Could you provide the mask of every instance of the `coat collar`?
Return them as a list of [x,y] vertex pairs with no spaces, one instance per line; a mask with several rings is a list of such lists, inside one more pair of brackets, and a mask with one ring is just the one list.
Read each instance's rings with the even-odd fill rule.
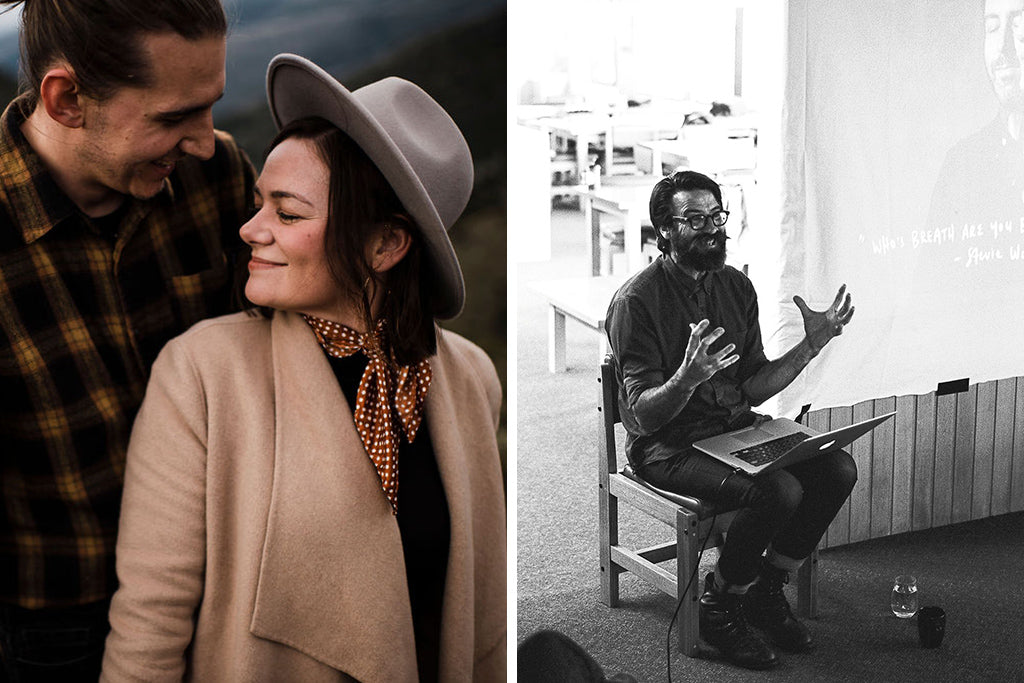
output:
[[[299,315],[275,312],[271,327],[276,432],[273,484],[251,629],[253,635],[285,644],[362,681],[417,681],[416,657],[402,546],[398,525],[356,431],[351,410],[313,333]],[[441,637],[443,674],[473,666],[473,597],[470,484],[458,462],[467,449],[455,419],[458,414],[444,351],[430,360],[434,377],[426,401],[429,430],[448,502],[452,528]]]

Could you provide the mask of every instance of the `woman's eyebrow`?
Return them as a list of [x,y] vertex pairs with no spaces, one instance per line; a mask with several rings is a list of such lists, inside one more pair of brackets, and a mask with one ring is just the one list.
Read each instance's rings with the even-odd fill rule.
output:
[[289,198],[293,198],[314,208],[314,204],[309,200],[297,193],[279,190],[270,192],[270,196],[275,199]]

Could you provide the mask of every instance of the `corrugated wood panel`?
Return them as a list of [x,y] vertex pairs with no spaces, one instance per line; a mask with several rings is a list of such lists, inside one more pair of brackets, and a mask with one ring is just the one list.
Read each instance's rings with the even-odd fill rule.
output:
[[974,441],[975,435],[974,426],[976,415],[978,385],[971,385],[968,391],[957,394],[955,448],[953,470],[953,492],[951,518],[951,523],[969,521],[971,512],[974,463]]
[[1013,454],[1014,448],[1014,424],[1016,405],[1016,378],[998,380],[996,391],[994,434],[994,445],[992,475],[992,497],[990,515],[1004,514],[1010,511]]
[[[1011,467],[1011,511],[1024,510],[1024,415],[1015,411],[1013,454],[1013,461]],[[1024,378],[1017,378],[1016,395],[1016,405],[1024,408]]]
[[917,397],[916,404],[915,436],[912,450],[913,470],[912,527],[916,530],[932,527],[934,488],[934,475],[936,451],[936,398],[934,393]]
[[894,437],[892,455],[893,472],[891,533],[899,533],[912,530],[912,504],[914,497],[914,459],[916,432],[917,396],[904,396],[894,399],[893,403],[897,412],[893,422]]
[[957,394],[949,394],[936,397],[935,442],[935,456],[933,474],[932,520],[931,527],[950,524],[953,492],[953,463],[956,423]]
[[858,465],[858,483],[827,531],[821,547],[831,547],[882,536],[1024,510],[1024,414],[1016,408],[1024,406],[1024,376],[972,385],[963,393],[942,396],[926,395],[879,399],[845,407],[814,411],[808,417],[808,425],[822,432],[894,410],[897,416],[856,441],[849,449]]
[[[862,541],[871,538],[871,498],[873,469],[872,468],[872,451],[874,432],[872,431],[855,441],[850,451],[856,462],[860,476],[850,496],[851,513],[850,518],[850,542]],[[864,401],[853,406],[853,421],[858,422],[873,417],[873,401]]]
[[[871,500],[870,537],[874,538],[892,534],[893,511],[895,422],[891,419],[876,427],[871,433],[872,465],[870,494]],[[895,410],[897,400],[893,397],[871,401],[873,417]]]
[[992,497],[992,475],[994,459],[996,403],[997,386],[995,380],[978,385],[974,438],[974,458],[971,518],[976,519],[990,516]]

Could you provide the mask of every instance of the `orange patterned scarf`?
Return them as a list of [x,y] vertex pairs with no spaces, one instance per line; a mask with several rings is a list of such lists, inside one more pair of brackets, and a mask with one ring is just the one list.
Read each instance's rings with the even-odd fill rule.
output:
[[383,320],[379,321],[374,331],[363,335],[344,325],[308,315],[303,315],[326,353],[337,358],[347,357],[361,351],[368,357],[368,363],[359,383],[354,411],[354,421],[364,446],[380,477],[383,491],[391,505],[393,513],[397,515],[398,481],[398,452],[401,433],[412,443],[422,420],[426,394],[431,380],[430,364],[425,359],[412,366],[395,366],[386,347]]

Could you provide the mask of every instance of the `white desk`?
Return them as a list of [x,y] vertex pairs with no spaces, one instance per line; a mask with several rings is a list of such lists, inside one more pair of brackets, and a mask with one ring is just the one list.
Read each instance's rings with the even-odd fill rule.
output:
[[583,171],[589,168],[589,147],[592,143],[597,147],[604,147],[598,161],[605,170],[612,158],[611,129],[611,117],[606,114],[583,112],[562,115],[535,119],[530,124],[546,130],[550,133],[552,148],[556,153],[564,151],[570,139],[575,141],[575,165],[578,178],[582,176]]
[[548,306],[548,329],[549,371],[553,373],[566,371],[566,347],[565,328],[566,318],[571,318],[598,333],[600,338],[597,364],[602,360],[607,352],[607,343],[604,327],[605,316],[612,297],[627,278],[620,276],[606,276],[602,277],[560,279],[533,283],[529,287],[546,299]]
[[[699,133],[689,132],[686,138],[675,140],[638,141],[634,147],[634,156],[638,171],[658,175],[670,173],[679,168],[687,168],[710,175],[721,175],[733,173],[752,173],[756,166],[756,148],[753,135],[732,137],[718,135],[719,131],[710,131]],[[707,128],[696,126],[691,128]]]
[[676,111],[653,107],[637,107],[623,110],[596,112],[571,112],[555,115],[529,116],[529,110],[524,110],[519,123],[548,131],[551,136],[552,149],[557,153],[564,153],[570,139],[576,142],[575,163],[578,174],[590,166],[588,152],[590,144],[599,149],[598,160],[602,175],[614,175],[616,171],[614,160],[614,149],[616,145],[633,148],[638,141],[646,141],[674,137],[678,135],[685,114]]
[[588,227],[588,243],[591,257],[592,275],[597,276],[601,275],[600,215],[604,214],[617,217],[623,222],[624,246],[627,273],[632,274],[643,268],[647,262],[642,252],[642,229],[644,225],[650,226],[649,213],[649,201],[652,190],[661,177],[652,176],[623,176],[602,181],[599,186],[580,191],[585,223]]

